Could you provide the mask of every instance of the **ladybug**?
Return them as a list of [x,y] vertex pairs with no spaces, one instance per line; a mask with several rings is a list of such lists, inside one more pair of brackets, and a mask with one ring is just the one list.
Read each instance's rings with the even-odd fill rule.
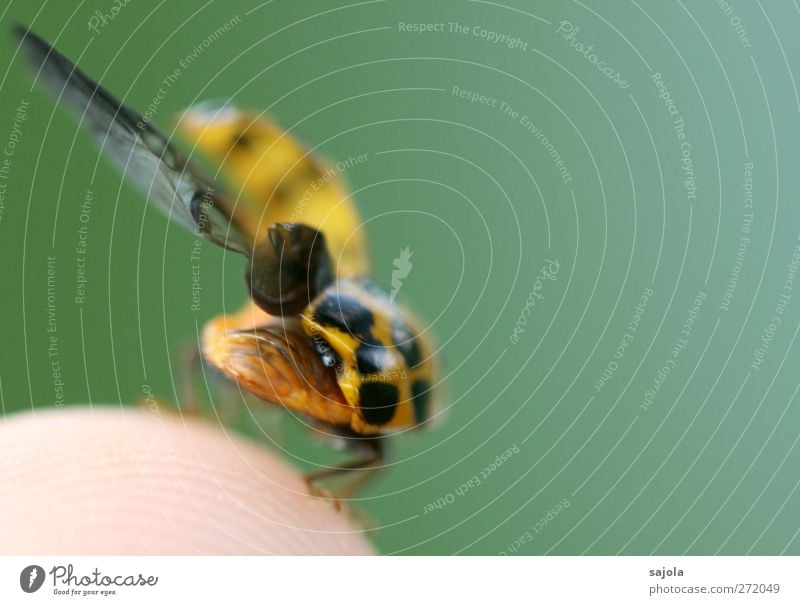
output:
[[[363,456],[347,464],[310,473],[307,477],[310,484],[345,471],[375,467],[384,457],[384,435],[421,427],[431,420],[432,388],[436,367],[431,347],[411,315],[389,299],[389,295],[372,280],[362,277],[335,278],[324,235],[312,226],[294,223],[276,223],[267,231],[267,237],[253,250],[246,276],[252,305],[235,317],[225,316],[212,320],[203,332],[202,345],[204,357],[210,364],[260,398],[305,413],[323,424],[332,436]],[[269,319],[259,319],[259,312],[265,313]]]
[[[387,435],[424,426],[431,419],[436,371],[435,352],[414,317],[367,276],[369,263],[359,214],[339,174],[290,135],[259,114],[206,103],[188,109],[181,118],[178,129],[201,150],[218,161],[241,190],[232,194],[207,176],[141,114],[126,106],[33,32],[19,26],[15,30],[36,78],[61,99],[89,130],[107,157],[166,215],[214,243],[246,257],[245,281],[250,298],[241,311],[213,318],[202,329],[200,359],[264,403],[279,405],[310,417],[334,441],[357,453],[350,462],[306,474],[312,492],[322,494],[317,482],[354,471],[374,471],[381,467]],[[350,484],[356,486],[368,473]]]

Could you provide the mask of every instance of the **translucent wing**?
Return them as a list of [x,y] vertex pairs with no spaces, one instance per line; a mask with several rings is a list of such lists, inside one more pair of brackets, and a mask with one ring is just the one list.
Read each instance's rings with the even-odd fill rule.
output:
[[235,223],[230,203],[217,193],[216,186],[199,168],[180,153],[163,134],[151,126],[145,118],[123,104],[37,35],[21,26],[16,26],[15,31],[36,78],[71,109],[82,125],[89,130],[105,155],[121,170],[123,174],[169,216],[189,229],[198,231],[217,244],[249,255],[253,240]]

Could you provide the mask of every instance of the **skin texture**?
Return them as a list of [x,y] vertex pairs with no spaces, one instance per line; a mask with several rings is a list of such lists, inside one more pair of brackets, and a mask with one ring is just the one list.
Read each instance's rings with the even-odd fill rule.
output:
[[157,415],[145,409],[78,407],[49,411],[38,411],[7,416],[0,424],[0,554],[60,555],[271,554],[369,555],[374,553],[362,532],[352,525],[346,513],[336,512],[330,503],[310,498],[301,476],[269,450],[200,420],[182,418],[173,412]]

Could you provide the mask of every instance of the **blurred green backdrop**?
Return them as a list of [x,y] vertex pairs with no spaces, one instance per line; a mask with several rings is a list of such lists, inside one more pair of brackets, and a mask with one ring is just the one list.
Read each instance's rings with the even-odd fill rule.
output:
[[[4,413],[67,402],[121,405],[142,399],[144,384],[164,399],[177,399],[178,355],[206,320],[244,301],[241,260],[203,246],[200,310],[192,311],[191,236],[145,205],[64,112],[30,82],[7,28],[16,20],[29,25],[132,106],[144,112],[164,80],[191,53],[196,55],[158,105],[152,120],[170,133],[174,114],[198,100],[223,98],[268,112],[335,161],[366,154],[369,159],[345,171],[365,218],[376,278],[388,287],[398,251],[410,246],[414,266],[400,293],[437,335],[444,367],[446,418],[435,430],[396,438],[390,467],[357,504],[382,528],[373,537],[383,553],[426,554],[800,554],[800,432],[797,259],[800,228],[799,14],[793,3],[729,2],[570,2],[378,0],[361,2],[213,1],[190,6],[179,2],[93,0],[77,3],[9,2],[3,10],[0,158],[0,248],[3,260],[1,395]],[[276,436],[244,422],[253,439],[273,440],[298,467],[333,460],[337,454],[304,436],[300,420],[285,417]],[[52,270],[57,353],[52,356],[47,271]],[[233,18],[231,30],[203,47],[203,41]],[[79,263],[85,262],[85,299],[79,302]],[[54,360],[64,388],[57,391]],[[78,252],[84,225],[85,256]]]

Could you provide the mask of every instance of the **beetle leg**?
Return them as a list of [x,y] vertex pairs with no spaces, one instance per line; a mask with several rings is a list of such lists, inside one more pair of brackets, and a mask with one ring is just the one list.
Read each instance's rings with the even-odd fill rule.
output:
[[177,403],[171,402],[157,398],[149,393],[137,401],[137,405],[149,408],[154,411],[162,406],[171,413],[193,416],[199,416],[201,411],[200,400],[193,377],[194,371],[201,366],[201,356],[197,347],[187,346],[182,349],[178,358],[178,374],[179,382]]
[[239,420],[243,406],[242,399],[245,394],[231,381],[210,364],[196,346],[188,345],[181,351],[180,364],[179,407],[185,415],[216,420],[223,424],[232,425]]
[[[347,442],[349,450],[362,450],[361,456],[339,466],[321,469],[307,473],[304,477],[309,490],[313,496],[332,499],[337,509],[340,509],[340,500],[349,500],[355,492],[375,474],[381,468],[380,464],[384,458],[384,445],[382,436],[370,437],[355,437],[347,435],[341,435]],[[319,482],[349,476],[350,480],[335,493],[320,487]]]
[[199,350],[195,345],[190,343],[185,346],[181,352],[179,369],[180,373],[180,389],[178,405],[182,412],[190,416],[200,416],[201,408],[199,395],[194,378],[194,374],[197,369],[202,367],[202,358]]

